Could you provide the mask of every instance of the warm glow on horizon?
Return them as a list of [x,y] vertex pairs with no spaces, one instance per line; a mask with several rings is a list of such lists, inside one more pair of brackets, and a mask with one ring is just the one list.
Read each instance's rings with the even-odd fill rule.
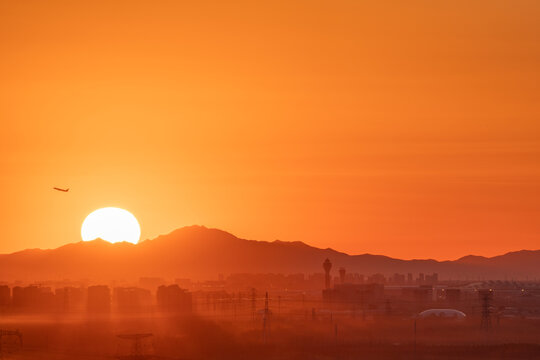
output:
[[139,224],[136,218],[128,211],[120,208],[112,207],[106,207],[94,211],[85,218],[81,230],[81,234],[83,241],[90,241],[99,238],[112,243],[126,241],[134,244],[138,243],[141,233]]

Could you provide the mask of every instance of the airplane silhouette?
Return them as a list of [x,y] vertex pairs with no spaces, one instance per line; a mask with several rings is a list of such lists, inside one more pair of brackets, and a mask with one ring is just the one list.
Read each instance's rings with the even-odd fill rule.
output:
[[68,192],[69,190],[69,188],[65,189],[54,187],[53,188],[53,189],[59,191],[64,192]]

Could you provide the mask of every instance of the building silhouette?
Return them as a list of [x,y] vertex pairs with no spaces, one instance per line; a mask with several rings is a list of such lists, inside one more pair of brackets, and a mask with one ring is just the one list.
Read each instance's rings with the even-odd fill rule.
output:
[[342,266],[339,270],[340,282],[342,284],[344,284],[346,281],[346,269],[343,267]]
[[192,313],[192,295],[186,290],[179,287],[179,286],[175,284],[173,285],[162,285],[158,287],[156,297],[157,295],[157,302],[158,308],[162,311],[180,313]]
[[30,286],[23,287],[17,286],[12,289],[12,304],[13,308],[20,311],[33,312],[40,312],[53,310],[55,302],[55,298],[54,295],[49,287],[41,287],[37,285],[28,285]]
[[55,289],[55,307],[59,310],[65,312],[72,312],[79,311],[83,310],[84,306],[85,294],[82,288],[80,288],[69,286],[64,287]]
[[87,292],[87,311],[93,313],[107,313],[111,311],[111,293],[109,287],[105,285],[97,285],[93,286],[89,286]]
[[116,311],[121,312],[146,312],[151,310],[152,300],[151,294],[150,290],[134,287],[117,287],[113,289],[113,302]]
[[11,301],[11,291],[8,285],[0,285],[0,307],[4,307],[4,308],[10,305]]
[[384,285],[375,283],[367,284],[355,284],[345,283],[343,284],[335,284],[332,289],[324,289],[322,295],[325,303],[334,307],[347,308],[373,308],[380,304],[384,297]]

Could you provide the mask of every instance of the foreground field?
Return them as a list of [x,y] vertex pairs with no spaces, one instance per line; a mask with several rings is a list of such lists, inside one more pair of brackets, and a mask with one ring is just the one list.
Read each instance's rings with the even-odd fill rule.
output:
[[79,316],[21,316],[3,317],[0,322],[2,329],[20,329],[24,339],[22,349],[14,348],[10,354],[8,346],[4,346],[4,359],[43,359],[60,360],[67,359],[82,360],[109,359],[134,353],[134,341],[117,338],[119,334],[152,333],[152,337],[140,341],[138,351],[164,359],[314,359],[495,359],[540,359],[540,321],[519,319],[505,319],[494,325],[490,331],[480,331],[478,319],[469,319],[465,321],[429,321],[417,322],[415,338],[414,322],[411,318],[386,317],[375,319],[360,319],[346,318],[290,320],[285,317],[275,317],[268,320],[264,327],[261,319],[240,320],[204,319],[195,316],[183,317],[173,317],[153,314],[142,316],[91,317]]

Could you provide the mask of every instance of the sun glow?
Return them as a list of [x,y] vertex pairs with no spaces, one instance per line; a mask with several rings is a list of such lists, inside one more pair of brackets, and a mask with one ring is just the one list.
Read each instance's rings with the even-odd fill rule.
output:
[[120,208],[112,207],[106,207],[94,211],[87,216],[82,224],[81,235],[83,241],[89,241],[100,238],[109,242],[113,243],[125,241],[135,244],[139,241],[140,235],[140,227],[136,218],[128,211]]

